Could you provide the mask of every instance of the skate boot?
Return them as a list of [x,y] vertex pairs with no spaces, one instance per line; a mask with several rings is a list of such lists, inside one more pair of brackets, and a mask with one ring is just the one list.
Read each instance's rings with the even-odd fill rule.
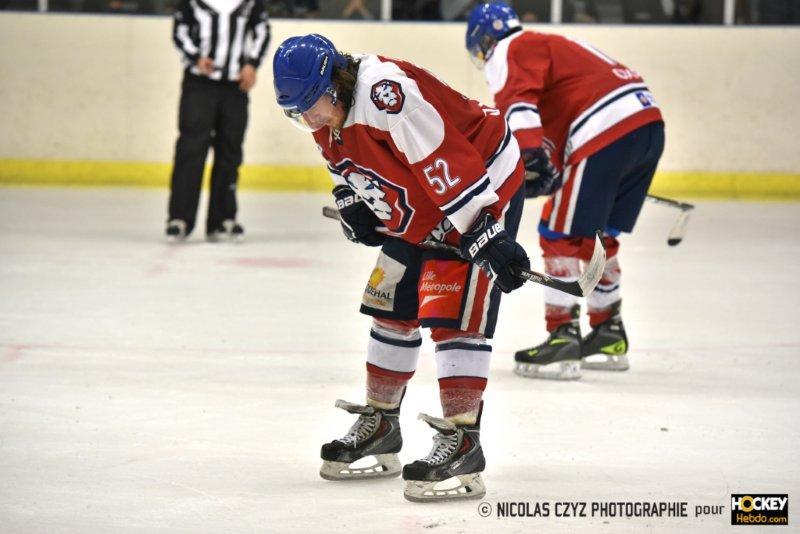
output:
[[607,370],[624,371],[630,368],[628,357],[626,356],[628,349],[628,342],[620,312],[620,301],[612,305],[610,319],[596,326],[582,341],[582,368],[593,370]]
[[178,219],[173,219],[168,222],[165,232],[169,243],[176,243],[185,240],[187,236],[187,225],[185,221]]
[[524,377],[563,380],[572,380],[581,378],[581,340],[579,322],[579,305],[574,305],[571,310],[572,320],[568,323],[562,324],[551,333],[545,342],[535,347],[518,351],[515,355],[515,373]]
[[218,227],[211,230],[206,233],[206,237],[207,241],[212,242],[229,241],[236,242],[240,242],[244,240],[244,227],[233,219],[226,219]]
[[403,467],[403,478],[406,482],[404,495],[407,500],[414,502],[436,502],[479,498],[485,495],[485,488],[480,474],[485,468],[485,461],[480,442],[480,412],[476,425],[455,425],[449,421],[420,413],[419,418],[427,423],[438,432],[433,439],[435,444],[428,456]]
[[[369,406],[364,406],[337,399],[335,406],[343,409],[350,413],[360,415],[345,437],[323,445],[320,452],[323,462],[320,472],[321,477],[328,480],[347,480],[399,476],[401,466],[397,454],[403,446],[399,423],[399,407],[391,410],[382,410]],[[356,463],[366,463],[366,466],[357,466]],[[369,461],[370,457],[374,457],[374,461]],[[358,462],[366,458],[365,462]]]

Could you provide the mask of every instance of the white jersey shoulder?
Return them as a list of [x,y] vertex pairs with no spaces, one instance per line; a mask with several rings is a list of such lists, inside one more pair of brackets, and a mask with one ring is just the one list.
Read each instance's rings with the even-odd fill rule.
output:
[[494,96],[498,93],[505,87],[508,76],[508,53],[510,44],[516,39],[521,36],[525,32],[518,32],[498,42],[492,54],[486,62],[484,67],[484,71],[486,78],[489,90]]
[[444,123],[441,116],[431,103],[424,98],[416,81],[408,77],[398,65],[389,61],[382,61],[375,55],[355,56],[361,61],[354,98],[355,102],[344,125],[346,127],[360,124],[388,132],[397,147],[412,164],[424,159],[440,146],[444,139]]

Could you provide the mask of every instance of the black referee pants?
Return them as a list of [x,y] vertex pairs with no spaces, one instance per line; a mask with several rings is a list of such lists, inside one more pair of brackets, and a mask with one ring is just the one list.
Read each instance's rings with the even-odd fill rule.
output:
[[238,170],[243,158],[242,148],[248,117],[248,94],[240,90],[237,82],[215,81],[188,73],[184,74],[179,112],[179,136],[176,145],[169,203],[169,219],[181,219],[187,223],[187,235],[194,228],[202,183],[203,171],[209,148],[214,147],[214,159],[211,176],[210,194],[206,225],[207,233],[219,227],[224,219],[235,219],[237,211],[236,190],[238,178]]

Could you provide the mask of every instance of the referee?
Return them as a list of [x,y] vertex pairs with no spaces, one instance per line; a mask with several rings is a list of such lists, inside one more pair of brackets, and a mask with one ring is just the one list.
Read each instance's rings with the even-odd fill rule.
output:
[[174,15],[173,40],[182,55],[185,68],[179,112],[179,131],[172,174],[166,233],[171,242],[181,241],[191,233],[195,224],[205,162],[209,148],[213,146],[214,154],[206,228],[207,241],[241,240],[245,231],[236,219],[237,210],[236,191],[239,167],[243,159],[242,148],[248,117],[248,92],[256,83],[256,73],[269,43],[270,29],[264,0],[181,0]]

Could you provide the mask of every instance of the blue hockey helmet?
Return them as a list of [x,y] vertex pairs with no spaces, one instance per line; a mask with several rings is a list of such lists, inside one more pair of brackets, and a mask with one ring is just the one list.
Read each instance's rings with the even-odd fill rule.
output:
[[347,64],[346,58],[338,52],[330,40],[319,34],[307,34],[309,35],[291,37],[285,40],[277,49],[273,59],[274,85],[277,103],[283,108],[287,116],[296,120],[316,103],[319,98],[327,92],[335,98],[335,93],[330,85],[333,67],[345,68]]
[[466,36],[466,46],[471,58],[479,68],[488,60],[498,41],[506,36],[510,31],[521,27],[518,15],[509,5],[503,2],[480,4],[471,11],[468,21]]

